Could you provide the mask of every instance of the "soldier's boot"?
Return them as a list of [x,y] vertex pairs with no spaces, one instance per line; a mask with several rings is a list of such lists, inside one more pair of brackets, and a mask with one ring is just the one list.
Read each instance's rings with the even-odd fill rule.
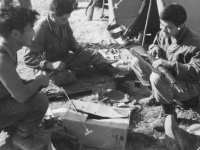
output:
[[170,115],[169,114],[166,118],[165,123],[165,143],[168,149],[171,150],[197,150],[200,146],[200,136],[196,135],[195,135],[184,130],[180,128],[179,127],[177,124],[175,119],[174,116]]
[[101,72],[110,76],[114,78],[119,78],[117,77],[122,78],[123,78],[124,82],[125,81],[136,79],[136,76],[133,70],[127,70],[123,71],[118,68],[111,65],[106,66],[103,70],[102,68]]
[[19,130],[14,134],[12,142],[14,144],[12,145],[22,150],[47,150],[48,148],[48,146],[47,145],[35,140],[33,137],[33,135],[29,132],[23,132]]
[[150,123],[150,127],[155,130],[159,132],[163,132],[164,131],[164,127],[165,119],[167,115],[173,115],[176,119],[177,117],[177,115],[175,111],[175,105],[173,104],[161,104],[162,106],[163,112],[160,117],[156,120],[154,122]]

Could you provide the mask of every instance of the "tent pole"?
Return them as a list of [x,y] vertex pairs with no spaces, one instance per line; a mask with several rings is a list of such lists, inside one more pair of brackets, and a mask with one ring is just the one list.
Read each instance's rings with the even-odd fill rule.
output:
[[143,35],[142,46],[144,46],[146,35],[147,28],[149,20],[150,12],[151,10],[152,0],[150,0],[149,5],[149,7],[146,20],[144,31]]

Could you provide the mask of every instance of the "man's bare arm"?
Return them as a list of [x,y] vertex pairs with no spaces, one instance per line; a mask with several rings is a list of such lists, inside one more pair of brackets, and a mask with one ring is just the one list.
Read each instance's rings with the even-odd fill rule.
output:
[[0,55],[0,80],[7,89],[11,94],[18,102],[23,103],[30,99],[38,90],[40,87],[44,87],[48,86],[48,77],[46,76],[42,76],[38,77],[32,82],[28,84],[24,85],[20,77],[16,71],[13,61],[10,57],[5,54],[4,55]]

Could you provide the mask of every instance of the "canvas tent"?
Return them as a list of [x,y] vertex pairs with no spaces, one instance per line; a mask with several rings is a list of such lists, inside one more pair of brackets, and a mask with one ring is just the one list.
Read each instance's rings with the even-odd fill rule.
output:
[[[147,14],[149,7],[150,0],[109,0],[109,24],[118,24],[122,25],[126,27],[126,32],[125,30],[124,36],[134,36],[143,31],[144,29],[147,16]],[[147,34],[150,33],[152,37],[154,37],[156,32],[160,30],[159,23],[159,12],[166,6],[171,3],[178,3],[182,5],[186,9],[188,16],[188,18],[186,22],[186,25],[199,34],[200,34],[200,1],[198,0],[152,0],[151,10],[150,13],[148,26],[147,30]]]

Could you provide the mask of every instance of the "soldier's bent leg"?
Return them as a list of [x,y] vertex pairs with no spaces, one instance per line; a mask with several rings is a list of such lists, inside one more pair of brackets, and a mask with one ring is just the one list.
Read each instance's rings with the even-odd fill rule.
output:
[[[168,106],[169,108],[170,107],[170,112],[169,111],[166,113],[164,109],[163,110],[164,114],[162,118],[158,119],[149,125],[152,127],[152,128],[158,131],[157,129],[159,129],[160,131],[164,130],[164,122],[166,114],[171,114],[172,115],[176,118],[176,114],[173,107],[171,107],[170,106],[170,105],[172,106],[174,104],[172,103],[177,103],[178,105],[186,103],[189,100],[199,95],[199,91],[198,86],[194,84],[190,84],[182,81],[183,82],[178,82],[179,86],[184,90],[184,93],[183,94],[178,92],[174,87],[171,87],[169,82],[165,77],[161,76],[158,74],[153,72],[150,77],[150,79],[154,95],[157,101],[161,103],[163,107],[165,107],[169,110]],[[161,128],[162,130],[160,130]],[[191,105],[192,107],[192,104]]]
[[156,73],[152,72],[150,79],[154,96],[157,102],[161,103],[163,111],[162,112],[162,116],[158,118],[158,119],[151,123],[150,122],[150,127],[155,130],[159,132],[163,132],[164,130],[164,126],[165,118],[167,114],[174,115],[172,116],[176,117],[176,114],[174,106],[173,95],[173,88],[171,87],[170,86],[169,82],[163,77]]
[[[149,80],[150,76],[150,75],[152,71],[150,64],[145,61],[138,58],[139,57],[134,57],[132,60],[131,65],[131,69],[134,70],[134,71],[136,75],[140,81],[144,86],[148,86],[151,90],[150,79]],[[156,105],[157,104],[155,99],[153,93],[148,97],[142,98],[139,102],[140,104],[148,106]]]
[[84,49],[78,53],[73,54],[73,58],[72,56],[70,60],[69,58],[66,63],[66,68],[68,69],[79,68],[83,68],[92,65],[97,71],[105,73],[108,72],[111,74],[113,74],[120,70],[119,69],[112,66],[111,65],[113,62],[103,57],[103,55],[97,51],[96,50],[87,48],[88,49]]
[[38,127],[44,116],[48,107],[48,100],[46,95],[42,93],[36,93],[33,97],[26,102],[24,103],[20,103],[15,100],[15,99],[11,97],[7,99],[0,101],[0,119],[1,117],[0,123],[0,127],[3,128],[7,126],[10,126],[14,124],[18,124],[20,129],[28,132],[29,131],[31,131],[37,127]]
[[[5,124],[18,123],[19,125],[17,132],[15,133],[13,137],[12,142],[14,146],[21,149],[25,149],[42,150],[47,149],[47,145],[44,143],[37,141],[37,139],[34,139],[34,137],[32,133],[38,126],[41,122],[45,114],[48,107],[48,100],[46,95],[42,93],[36,93],[35,95],[26,102],[21,104],[19,104],[16,100],[12,99],[7,102],[4,103],[4,106],[6,109],[3,109],[4,113],[4,120]],[[5,114],[7,109],[8,113],[8,108],[9,108],[10,113],[6,114]]]
[[174,102],[173,99],[173,89],[170,85],[168,81],[168,80],[163,77],[162,78],[159,74],[152,72],[150,76],[150,80],[152,88],[153,94],[154,92],[154,97],[156,98],[157,102],[160,102],[162,104],[169,104]]
[[138,78],[144,86],[150,86],[150,82],[149,81],[150,75],[152,71],[150,64],[147,64],[149,63],[143,61],[136,57],[134,57],[131,62],[131,68],[135,73]]
[[102,54],[97,51],[96,50],[87,48],[88,49],[83,49],[81,52],[74,54],[73,55],[71,58],[66,61],[65,59],[66,68],[68,69],[69,68],[83,67],[92,65],[93,66],[99,68],[97,69],[102,69],[108,65],[113,63],[112,62],[103,57]]
[[175,88],[171,86],[168,80],[164,77],[159,75],[159,74],[152,72],[150,79],[152,87],[153,92],[156,99],[158,101],[162,104],[167,104],[172,103],[178,101],[182,102],[183,101],[187,101],[192,99],[193,98],[194,98],[200,94],[200,89],[197,84],[193,84],[187,83],[183,81],[179,81],[177,82],[179,86],[183,89],[184,93],[179,93]]

